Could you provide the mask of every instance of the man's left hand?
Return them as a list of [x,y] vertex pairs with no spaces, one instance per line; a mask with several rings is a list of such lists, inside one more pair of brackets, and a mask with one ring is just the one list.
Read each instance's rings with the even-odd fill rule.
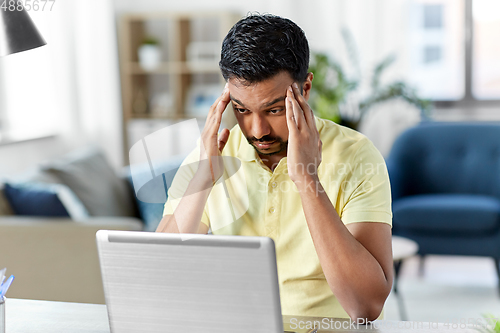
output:
[[289,132],[287,155],[287,160],[288,172],[291,179],[298,187],[312,180],[317,180],[317,171],[318,167],[321,162],[322,150],[322,145],[316,125],[314,116],[312,110],[300,92],[296,83],[295,83],[287,89],[286,106],[286,112],[287,124]]

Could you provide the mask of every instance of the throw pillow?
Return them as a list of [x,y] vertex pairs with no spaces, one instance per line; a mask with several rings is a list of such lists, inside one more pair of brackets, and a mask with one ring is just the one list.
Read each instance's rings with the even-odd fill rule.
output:
[[173,157],[160,163],[158,163],[162,172],[164,173],[152,178],[151,172],[149,164],[134,165],[128,169],[128,179],[136,194],[135,196],[140,216],[145,224],[144,231],[155,231],[159,223],[163,217],[164,205],[168,196],[168,190],[178,169],[185,156],[173,156]]
[[20,215],[40,216],[63,217],[70,217],[77,220],[85,219],[88,215],[83,205],[67,186],[56,184],[39,184],[35,183],[13,184],[6,183],[4,187],[4,194],[15,214]]
[[135,211],[135,207],[132,196],[125,180],[119,178],[109,164],[101,151],[95,148],[91,148],[76,152],[67,156],[63,159],[57,162],[41,167],[47,172],[57,177],[60,181],[71,189],[81,201],[87,209],[91,216],[134,216]]

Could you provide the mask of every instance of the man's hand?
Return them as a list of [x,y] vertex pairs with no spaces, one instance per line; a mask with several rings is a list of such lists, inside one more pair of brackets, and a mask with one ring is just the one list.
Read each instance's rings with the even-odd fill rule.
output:
[[173,215],[166,215],[161,221],[156,231],[158,232],[181,233],[197,233],[206,234],[208,230],[207,226],[201,222],[202,214],[213,184],[222,176],[224,169],[221,156],[221,152],[226,144],[229,137],[229,130],[224,128],[218,138],[217,134],[221,123],[222,115],[229,102],[229,92],[227,84],[222,94],[214,103],[209,111],[205,125],[201,135],[200,150],[200,160],[198,169],[189,184],[185,192],[189,194],[189,197],[183,196]]
[[228,86],[227,83],[222,94],[214,103],[211,107],[208,114],[204,128],[201,134],[200,151],[200,162],[197,173],[196,175],[208,183],[215,184],[222,175],[224,170],[221,153],[226,144],[229,137],[229,130],[224,128],[218,137],[218,130],[221,124],[222,116],[230,100]]
[[301,94],[296,82],[287,90],[286,105],[286,114],[287,124],[289,132],[287,154],[287,158],[288,172],[291,180],[298,186],[303,185],[312,180],[317,180],[317,168],[321,162],[322,148],[322,143],[315,122],[313,112],[304,98]]
[[[344,224],[318,178],[317,169],[321,161],[322,146],[312,111],[294,83],[293,89],[287,91],[286,104],[287,125],[289,130],[287,160],[289,176],[298,188],[307,224],[323,271],[330,288],[342,306],[353,320],[362,319],[375,320],[380,314],[392,286],[392,271],[391,230],[389,224],[372,222]],[[315,184],[311,189],[310,184]]]

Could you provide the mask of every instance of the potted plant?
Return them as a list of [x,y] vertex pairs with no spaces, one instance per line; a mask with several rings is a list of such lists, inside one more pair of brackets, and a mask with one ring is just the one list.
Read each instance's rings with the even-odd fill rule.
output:
[[146,37],[143,41],[138,50],[138,54],[139,62],[140,66],[145,70],[153,70],[157,68],[161,63],[161,50],[159,45],[159,41],[153,37]]
[[322,118],[330,120],[357,130],[360,122],[372,106],[378,103],[398,98],[416,106],[426,118],[431,108],[431,102],[419,97],[414,90],[401,80],[385,85],[381,85],[381,75],[396,59],[391,54],[375,66],[370,82],[370,93],[364,97],[360,96],[359,89],[362,79],[359,68],[359,62],[355,45],[349,32],[344,29],[342,35],[348,51],[350,61],[356,70],[356,74],[350,77],[339,62],[323,53],[313,53],[309,70],[314,74],[314,88],[311,92],[311,105],[316,114]]

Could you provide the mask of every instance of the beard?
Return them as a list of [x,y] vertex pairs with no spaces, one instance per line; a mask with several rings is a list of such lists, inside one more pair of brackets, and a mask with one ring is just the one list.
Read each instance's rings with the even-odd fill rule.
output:
[[[258,139],[254,137],[250,138],[248,137],[246,138],[249,144],[256,150],[258,154],[262,155],[266,155],[268,156],[277,154],[287,150],[288,142],[279,137],[274,137],[266,135],[267,136],[261,137],[263,138]],[[259,149],[255,144],[261,142],[259,143],[268,142],[279,143],[279,147],[273,149],[277,149],[274,151],[269,151],[269,149],[265,149],[263,150]]]

